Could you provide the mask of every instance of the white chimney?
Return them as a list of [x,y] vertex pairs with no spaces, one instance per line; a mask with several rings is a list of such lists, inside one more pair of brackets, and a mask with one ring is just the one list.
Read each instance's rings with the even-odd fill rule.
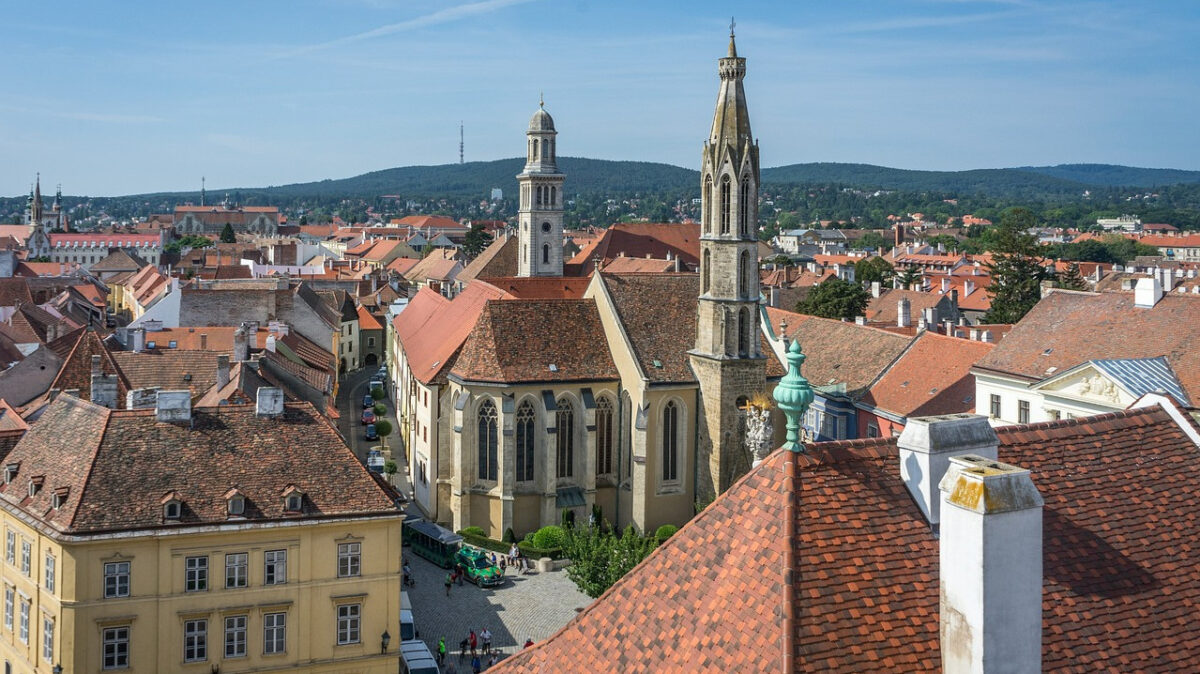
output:
[[218,391],[228,385],[230,381],[230,357],[226,354],[220,354],[217,358],[216,387]]
[[975,289],[975,283],[969,279],[965,279],[963,285],[963,296],[965,297],[970,295]]
[[1173,273],[1171,269],[1162,269],[1162,282],[1163,294],[1169,294],[1173,288],[1174,282]]
[[939,547],[940,589],[940,635],[942,671],[948,674],[992,674],[1041,671],[1043,617],[1042,518],[1043,500],[1030,477],[1030,471],[980,456],[970,455],[952,458],[950,468],[940,483],[942,510]]
[[1156,305],[1163,295],[1163,290],[1162,285],[1157,277],[1138,279],[1134,290],[1135,298],[1135,307],[1142,308],[1150,308]]
[[858,325],[867,325],[867,320],[865,316],[860,315],[855,317],[855,323]]
[[881,281],[871,281],[871,295],[874,299],[880,297],[881,293]]
[[899,453],[901,478],[931,525],[937,526],[939,522],[940,499],[936,487],[947,471],[952,457],[967,454],[976,454],[996,458],[998,438],[985,416],[968,414],[947,415],[910,418],[897,441]]
[[257,390],[256,411],[257,416],[265,416],[272,417],[281,415],[284,410],[284,396],[281,388],[275,387],[261,387]]
[[993,336],[991,330],[983,330],[980,336],[980,341],[983,342],[988,343],[992,342]]
[[156,414],[158,422],[187,422],[191,420],[191,392],[187,390],[171,390],[169,391],[158,391],[156,398]]
[[898,310],[897,321],[897,327],[909,327],[911,324],[911,318],[910,303],[907,298],[903,298],[898,301],[897,310]]
[[145,329],[141,327],[137,327],[129,331],[131,347],[131,351],[138,353],[144,351],[145,347]]

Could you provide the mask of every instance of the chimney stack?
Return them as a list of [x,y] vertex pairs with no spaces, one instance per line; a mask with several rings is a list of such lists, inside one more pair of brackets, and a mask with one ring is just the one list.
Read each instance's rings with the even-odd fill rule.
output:
[[131,346],[131,350],[137,354],[145,350],[145,329],[141,327],[137,327],[129,331]]
[[940,500],[936,487],[949,468],[951,457],[968,454],[982,455],[996,459],[998,438],[985,416],[968,414],[951,414],[938,416],[909,418],[897,442],[899,456],[901,477],[912,496],[931,525],[937,527],[940,521]]
[[907,298],[903,298],[898,301],[897,310],[898,310],[897,323],[897,327],[909,327],[911,324],[911,306],[909,301]]
[[230,358],[227,354],[222,354],[217,356],[217,367],[216,386],[219,391],[230,383]]
[[880,281],[871,281],[871,296],[874,298],[879,298],[882,290]]
[[158,391],[156,398],[156,417],[159,422],[191,422],[191,392],[187,390],[170,390],[168,391]]
[[1163,295],[1163,287],[1157,276],[1149,278],[1139,278],[1134,289],[1135,299],[1135,307],[1142,308],[1151,308],[1156,305]]
[[112,409],[117,408],[118,389],[117,378],[116,374],[108,375],[103,373],[101,356],[97,354],[92,356],[91,361],[90,394],[90,401],[94,404]]
[[244,362],[249,360],[249,353],[248,338],[246,332],[246,328],[243,326],[236,329],[233,334],[233,359],[238,362]]
[[1027,470],[974,454],[951,458],[949,470],[939,485],[942,504],[939,563],[940,573],[940,640],[943,673],[952,674],[985,674],[1013,672],[1038,672],[1042,670],[1043,501]]
[[257,390],[256,411],[257,416],[270,417],[280,416],[284,410],[284,396],[281,388],[275,387],[261,387]]

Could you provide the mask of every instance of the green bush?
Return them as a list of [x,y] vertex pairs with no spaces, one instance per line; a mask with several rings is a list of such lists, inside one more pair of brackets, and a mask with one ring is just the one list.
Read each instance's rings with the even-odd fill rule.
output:
[[516,542],[516,538],[513,529],[510,527],[504,531],[503,541],[510,544]]
[[543,557],[548,557],[552,559],[561,559],[563,556],[563,550],[557,547],[553,548],[540,548],[527,541],[521,541],[518,545],[518,547],[524,557],[533,561]]
[[370,390],[370,394],[374,400],[378,401],[384,398],[386,394],[382,387],[376,387]]
[[471,545],[496,552],[508,553],[509,549],[508,544],[486,537],[481,527],[469,527],[457,532],[463,538],[465,542]]
[[531,531],[523,535],[522,541],[528,543],[532,545],[532,543],[535,532]]
[[460,535],[464,535],[485,536],[485,531],[481,527],[475,526],[470,526],[463,529],[458,532]]
[[393,475],[398,471],[398,466],[394,460],[389,459],[385,462],[383,470],[385,474],[389,475]]
[[534,547],[544,549],[561,548],[566,540],[566,534],[562,527],[550,525],[540,529],[535,533],[531,542]]
[[660,544],[665,541],[676,532],[678,528],[674,525],[666,524],[659,527],[656,531],[654,537],[658,544]]
[[383,403],[379,403],[374,406],[374,412],[377,417],[383,417],[387,412],[387,407]]

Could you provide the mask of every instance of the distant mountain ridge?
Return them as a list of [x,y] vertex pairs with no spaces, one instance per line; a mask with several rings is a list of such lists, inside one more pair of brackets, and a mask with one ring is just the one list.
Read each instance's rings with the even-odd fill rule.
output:
[[[1142,168],[1102,164],[1066,164],[1054,166],[949,171],[925,171],[846,163],[804,163],[761,169],[763,184],[840,184],[855,188],[1025,197],[1035,194],[1081,194],[1084,190],[1117,187],[1143,188],[1184,183],[1200,183],[1200,171]],[[406,197],[418,197],[478,195],[485,199],[493,188],[502,188],[506,196],[514,195],[517,185],[516,177],[525,163],[521,157],[482,162],[390,168],[341,179],[258,188],[211,189],[209,193],[236,192],[272,197],[375,197],[394,194]],[[559,166],[567,175],[567,192],[618,195],[657,192],[699,193],[699,171],[661,163],[559,157]],[[158,193],[150,196],[196,199],[197,193]]]

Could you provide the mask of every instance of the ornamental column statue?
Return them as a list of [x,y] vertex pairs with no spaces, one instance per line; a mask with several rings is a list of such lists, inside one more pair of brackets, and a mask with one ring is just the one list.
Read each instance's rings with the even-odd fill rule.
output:
[[788,371],[774,390],[773,397],[786,418],[786,440],[782,448],[794,452],[803,452],[803,446],[799,443],[800,435],[801,419],[814,399],[813,391],[807,379],[802,376],[801,367],[806,358],[802,351],[798,340],[792,340],[786,354]]

